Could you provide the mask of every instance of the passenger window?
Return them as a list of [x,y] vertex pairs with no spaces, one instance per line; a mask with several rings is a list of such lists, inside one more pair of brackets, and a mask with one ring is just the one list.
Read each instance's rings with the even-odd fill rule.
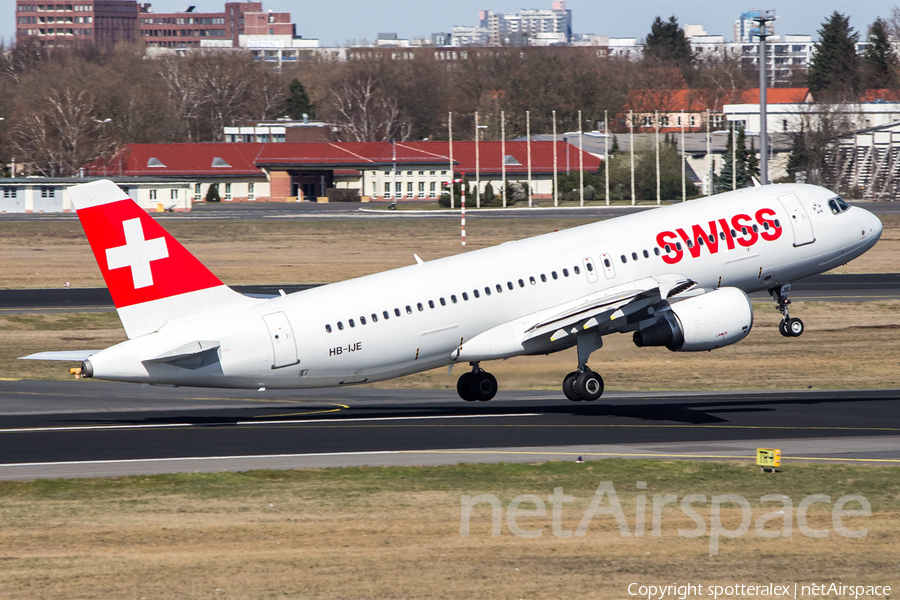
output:
[[698,237],[697,240],[697,242],[699,246],[703,246],[704,244],[704,238],[702,237]]
[[770,228],[770,227],[767,221],[763,223],[763,226],[764,230],[768,231]]
[[756,233],[758,233],[758,225],[754,224],[752,227],[753,231]]
[[383,311],[383,317],[385,320],[389,319],[389,315],[388,311]]
[[665,244],[665,249],[666,253],[670,253],[671,251],[671,247],[668,243],[666,246]]
[[737,234],[735,230],[733,229],[730,230],[731,236],[732,238],[736,238],[737,236]]
[[498,284],[496,284],[496,289],[498,293],[502,293],[502,285]]
[[480,297],[479,291],[476,289],[473,290],[473,295],[476,299]]
[[774,222],[774,224],[775,228],[779,228],[781,227],[780,222],[780,220],[776,219]]
[[421,303],[417,303],[417,307],[418,311],[422,312],[424,309],[423,304]]
[[635,262],[636,261],[638,260],[638,256],[636,252],[632,252],[632,258]]
[[654,253],[656,256],[660,256],[661,253],[659,247],[654,247]]
[[573,270],[576,275],[580,274],[580,267],[574,265]]
[[395,308],[394,310],[395,316],[399,317],[400,315],[401,317],[401,312],[399,308]]
[[349,318],[348,323],[351,328],[355,327],[355,324],[354,319],[350,319]]
[[454,304],[458,303],[457,302],[457,298],[455,295],[451,295],[451,302]]
[[552,278],[555,280],[559,279],[558,278],[558,275],[556,271],[552,271],[551,274]]
[[593,272],[593,265],[591,262],[587,262],[586,265],[586,267],[589,272]]
[[536,283],[535,277],[531,276],[530,275],[529,280],[531,284],[531,285],[535,285]]
[[489,285],[484,288],[485,295],[488,296],[492,293],[491,292]]
[[507,282],[507,286],[509,290],[513,290],[514,288],[513,282],[509,281]]
[[378,317],[376,313],[372,313],[371,316],[372,322],[375,323],[378,321]]
[[547,278],[545,274],[541,274],[540,277],[542,282],[547,282]]
[[682,246],[681,242],[676,242],[676,248],[679,252],[680,251],[682,250]]
[[622,264],[627,263],[627,259],[625,255],[621,255],[621,262],[624,263]]
[[715,243],[715,236],[712,234],[711,233],[708,237],[710,243]]
[[468,296],[466,292],[463,292],[462,295],[462,297],[464,301],[468,301]]
[[434,309],[435,307],[435,305],[433,301],[431,300],[428,301],[429,308]]
[[343,330],[344,328],[343,323],[339,321],[337,322],[337,326],[339,330]]
[[723,231],[721,231],[719,235],[720,235],[720,239],[724,241],[726,239],[725,232]]
[[690,249],[694,247],[693,246],[692,240],[688,240],[686,243],[688,248]]
[[743,235],[747,235],[748,231],[749,230],[745,227],[743,227],[742,226],[741,231]]
[[409,305],[405,306],[407,314],[412,314],[413,312],[412,307]]
[[446,306],[446,302],[445,298],[442,297],[439,299],[441,306]]
[[568,277],[569,275],[569,273],[567,269],[565,267],[562,271],[564,277]]
[[366,325],[367,322],[365,317],[361,315],[360,320],[361,325]]
[[519,278],[518,283],[520,287],[524,287],[524,282],[521,278],[520,280]]
[[332,332],[332,328],[330,324],[326,324],[325,328],[327,333],[331,333]]
[[649,252],[645,249],[644,251],[643,249],[643,254],[644,258],[649,258]]

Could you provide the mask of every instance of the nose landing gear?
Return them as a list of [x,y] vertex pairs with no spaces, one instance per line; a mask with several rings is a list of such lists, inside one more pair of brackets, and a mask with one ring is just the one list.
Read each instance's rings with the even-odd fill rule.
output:
[[478,362],[471,363],[472,371],[465,373],[458,379],[457,386],[457,390],[460,397],[466,401],[489,401],[495,396],[498,390],[498,386],[496,378],[491,374],[481,369]]
[[799,318],[790,318],[788,306],[792,303],[788,298],[791,288],[791,284],[786,284],[769,290],[770,295],[774,298],[777,304],[777,309],[782,313],[783,319],[779,324],[779,331],[783,337],[799,337],[804,332],[804,324]]

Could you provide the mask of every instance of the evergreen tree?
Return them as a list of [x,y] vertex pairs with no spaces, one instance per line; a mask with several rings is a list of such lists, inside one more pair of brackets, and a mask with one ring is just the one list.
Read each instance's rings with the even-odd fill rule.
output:
[[898,59],[890,42],[886,23],[879,17],[870,27],[867,46],[863,58],[864,73],[866,86],[870,89],[882,89],[897,88],[900,84],[900,78],[898,78]]
[[809,160],[809,154],[806,145],[806,135],[803,127],[801,127],[801,131],[794,136],[791,153],[788,158],[787,167],[788,172],[795,177],[798,171],[806,171]]
[[755,145],[755,140],[751,139],[751,145],[750,150],[747,156],[746,167],[746,174],[749,182],[751,177],[759,177],[760,173],[760,168],[759,159],[756,152]]
[[849,24],[849,18],[835,11],[819,32],[820,40],[814,47],[812,62],[807,75],[808,87],[818,101],[827,100],[846,100],[855,99],[858,95],[860,85],[859,62],[856,52],[856,44],[858,40],[858,33],[854,32]]
[[289,86],[289,96],[286,101],[286,110],[287,114],[292,120],[301,120],[306,113],[310,118],[315,118],[315,106],[311,103],[308,95],[302,83],[298,79],[294,78]]
[[613,136],[609,154],[612,156],[620,153],[620,150],[617,137],[615,134]]
[[644,49],[644,58],[652,64],[663,65],[670,65],[679,68],[686,80],[691,80],[695,55],[688,40],[681,29],[675,16],[671,16],[668,21],[663,21],[658,15],[651,26],[651,31],[646,38]]
[[489,181],[485,187],[482,196],[481,201],[481,205],[483,206],[492,204],[497,197],[495,194],[493,187]]
[[732,190],[732,178],[734,169],[733,164],[733,156],[732,154],[733,140],[732,132],[730,128],[728,131],[725,149],[722,160],[722,166],[718,175],[713,174],[713,193],[720,193]]

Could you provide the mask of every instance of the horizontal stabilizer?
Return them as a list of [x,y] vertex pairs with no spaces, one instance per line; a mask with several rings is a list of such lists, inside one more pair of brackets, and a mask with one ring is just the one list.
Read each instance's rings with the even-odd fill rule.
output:
[[142,361],[145,362],[153,362],[166,363],[183,368],[196,369],[212,364],[218,361],[218,350],[221,344],[216,341],[194,341],[162,354],[152,359]]
[[91,356],[100,352],[100,350],[82,350],[78,351],[51,351],[32,354],[24,357],[19,357],[19,359],[34,360],[65,361],[72,362],[79,362],[85,360]]

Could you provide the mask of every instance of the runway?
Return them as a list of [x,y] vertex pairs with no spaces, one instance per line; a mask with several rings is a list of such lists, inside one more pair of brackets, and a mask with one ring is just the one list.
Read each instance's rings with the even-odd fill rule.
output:
[[635,458],[751,459],[757,447],[780,447],[787,463],[830,460],[900,465],[900,390],[700,393],[609,393],[598,403],[570,403],[558,392],[502,391],[491,403],[464,403],[452,391],[382,390],[367,388],[259,392],[154,387],[83,381],[3,381],[0,389],[0,479],[100,476],[188,471],[242,470],[260,468],[316,468],[358,465],[413,465],[467,462],[529,462],[617,456]]
[[[853,302],[894,299],[900,299],[900,273],[819,275],[795,283],[790,298],[795,301],[846,301]],[[113,304],[107,288],[57,289],[34,289],[0,290],[0,312],[23,312],[65,310],[113,310]],[[315,287],[322,284],[286,285],[232,286],[236,290],[244,294],[276,296],[282,288],[287,294]],[[769,299],[767,292],[758,292],[750,296],[755,300]]]

